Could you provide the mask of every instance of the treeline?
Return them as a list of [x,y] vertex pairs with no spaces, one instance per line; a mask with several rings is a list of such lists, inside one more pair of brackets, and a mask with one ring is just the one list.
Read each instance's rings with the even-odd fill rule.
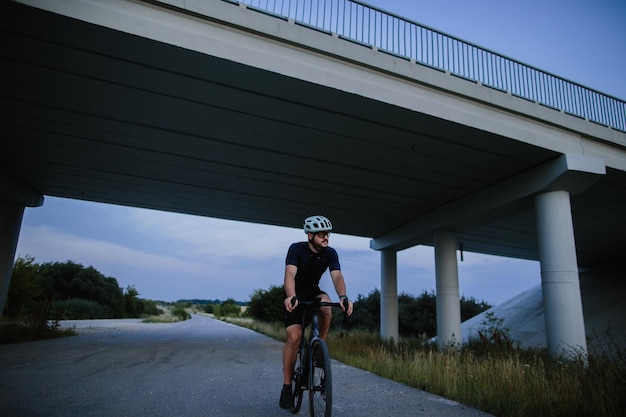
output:
[[181,299],[176,301],[176,305],[186,308],[200,310],[208,314],[212,314],[216,317],[241,317],[242,315],[247,316],[242,311],[248,303],[237,301],[232,298],[229,298],[223,301],[216,299],[212,300],[196,299]]
[[201,306],[212,305],[221,305],[222,303],[233,304],[239,305],[240,307],[247,306],[248,303],[243,301],[237,301],[231,298],[227,298],[229,299],[223,301],[219,299],[208,300],[206,299],[180,299],[176,301],[176,304],[184,304]]
[[12,318],[26,317],[35,311],[45,310],[51,319],[63,320],[74,319],[131,318],[153,315],[158,315],[162,313],[154,301],[139,298],[139,292],[132,286],[122,289],[115,278],[105,276],[91,266],[87,267],[70,261],[38,264],[32,256],[18,257],[14,263],[10,285],[3,315]]
[[[436,336],[437,321],[436,312],[436,295],[434,291],[428,292],[424,291],[416,297],[403,293],[398,296],[398,323],[400,336],[428,339]],[[380,331],[380,291],[374,290],[366,297],[359,295],[354,302],[355,306],[351,321],[357,327],[371,331]],[[460,299],[461,323],[492,307],[485,302],[462,296]]]
[[204,312],[206,313],[215,315],[217,317],[238,317],[242,315],[242,307],[245,303],[238,302],[231,298],[229,298],[223,301],[216,300],[212,303],[208,303],[204,305]]
[[[399,335],[405,337],[413,337],[428,339],[436,336],[436,293],[425,291],[416,297],[403,293],[398,296]],[[282,321],[283,288],[279,286],[273,286],[268,290],[257,290],[252,294],[246,314],[257,320],[268,322]],[[367,296],[359,295],[354,301],[354,311],[350,319],[350,327],[376,332],[380,331],[380,290],[374,290]],[[492,307],[488,303],[471,298],[461,297],[461,321],[464,321]],[[337,309],[333,309],[334,323],[341,323],[341,314]]]

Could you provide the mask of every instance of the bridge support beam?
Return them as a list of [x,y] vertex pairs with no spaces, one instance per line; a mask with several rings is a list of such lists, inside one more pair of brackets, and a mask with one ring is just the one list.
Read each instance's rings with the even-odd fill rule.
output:
[[566,191],[550,191],[539,195],[535,199],[539,256],[540,260],[545,322],[548,351],[555,356],[563,356],[575,359],[587,356],[587,348],[583,313],[570,200],[570,193]]
[[437,325],[437,340],[440,348],[454,347],[459,348],[462,342],[460,304],[458,273],[458,268],[456,254],[456,235],[454,232],[442,231],[435,231],[434,236],[435,262],[436,276],[436,303]]
[[4,311],[8,293],[19,235],[25,206],[20,203],[0,201],[0,317]]
[[397,272],[397,251],[387,249],[381,251],[381,288],[380,311],[380,329],[381,339],[386,340],[393,340],[397,343],[399,339],[398,310]]
[[7,170],[0,166],[0,317],[4,313],[17,245],[25,207],[38,207],[43,205],[44,198],[41,194],[24,183]]

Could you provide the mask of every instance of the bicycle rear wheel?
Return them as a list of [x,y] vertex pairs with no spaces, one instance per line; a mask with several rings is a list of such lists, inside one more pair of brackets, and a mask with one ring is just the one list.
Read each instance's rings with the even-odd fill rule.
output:
[[298,413],[301,407],[303,395],[304,385],[306,382],[304,379],[303,371],[305,366],[309,366],[305,362],[304,364],[302,359],[301,350],[298,350],[295,364],[294,365],[292,381],[293,381],[293,398],[292,402],[291,411],[294,414]]
[[330,417],[332,409],[332,380],[330,364],[330,358],[327,346],[324,340],[320,339],[313,340],[311,348],[311,367],[309,400],[311,417]]

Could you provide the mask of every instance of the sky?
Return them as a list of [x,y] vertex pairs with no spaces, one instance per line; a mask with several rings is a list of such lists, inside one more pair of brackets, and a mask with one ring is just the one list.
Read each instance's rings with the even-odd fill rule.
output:
[[[116,278],[122,288],[134,285],[141,298],[168,301],[183,299],[234,299],[246,302],[255,291],[282,285],[285,254],[290,243],[306,239],[302,229],[276,227],[50,197],[46,197],[43,207],[25,209],[16,256],[33,256],[38,263],[71,261],[86,266],[92,266],[106,276]],[[626,81],[623,74],[626,61],[626,0],[527,0],[523,1],[467,0],[369,0],[369,4],[408,18],[414,21],[619,98],[626,99]],[[497,305],[541,283],[539,262],[466,253],[458,262],[460,295]],[[350,298],[367,295],[380,287],[380,253],[369,249],[369,239],[332,234],[329,243],[338,251]],[[434,253],[433,248],[421,246],[398,252],[398,291],[416,296],[435,289]],[[322,288],[335,296],[328,273],[322,279]],[[303,220],[307,215],[324,213],[302,213]]]

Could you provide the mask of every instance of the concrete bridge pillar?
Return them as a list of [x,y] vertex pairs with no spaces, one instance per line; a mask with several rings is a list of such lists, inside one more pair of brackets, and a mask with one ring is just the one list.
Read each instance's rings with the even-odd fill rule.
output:
[[4,312],[12,271],[22,220],[25,206],[19,203],[0,201],[0,316]]
[[380,311],[380,316],[381,322],[380,327],[381,339],[386,340],[392,339],[397,343],[399,339],[398,312],[397,270],[397,251],[386,249],[381,251],[381,288]]
[[442,231],[436,231],[434,235],[435,261],[436,277],[436,303],[437,325],[437,340],[440,348],[455,347],[460,347],[462,342],[460,304],[458,273],[458,268],[456,254],[456,235],[454,232]]
[[539,251],[546,332],[548,351],[555,356],[564,356],[574,359],[587,356],[587,348],[576,252],[570,201],[570,193],[566,191],[549,191],[535,197],[535,205],[537,224],[538,247]]
[[4,310],[11,278],[13,265],[25,207],[38,207],[43,205],[43,195],[33,189],[15,177],[9,172],[0,167],[0,317]]

